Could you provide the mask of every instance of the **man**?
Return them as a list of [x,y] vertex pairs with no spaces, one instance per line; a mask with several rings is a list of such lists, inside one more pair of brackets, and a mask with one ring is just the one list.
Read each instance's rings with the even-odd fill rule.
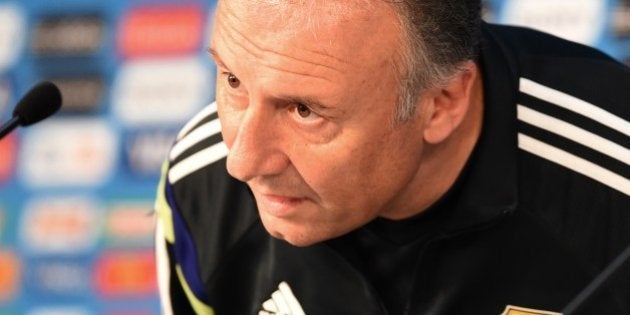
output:
[[[165,313],[236,314],[498,314],[514,307],[560,312],[630,241],[629,125],[630,74],[626,68],[597,51],[529,30],[486,25],[479,22],[479,1],[285,0],[220,0],[209,50],[218,67],[215,104],[208,106],[182,129],[166,163],[156,205],[159,214],[157,247],[162,298]],[[629,311],[625,286],[607,286],[586,301],[581,309],[584,313],[621,314]]]

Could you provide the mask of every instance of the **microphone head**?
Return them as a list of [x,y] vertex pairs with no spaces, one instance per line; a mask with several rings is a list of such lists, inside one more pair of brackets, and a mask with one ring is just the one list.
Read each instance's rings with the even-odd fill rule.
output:
[[18,117],[20,126],[27,126],[40,121],[52,115],[61,107],[62,97],[59,88],[54,84],[47,81],[43,81],[34,86],[17,104],[13,112],[13,117]]

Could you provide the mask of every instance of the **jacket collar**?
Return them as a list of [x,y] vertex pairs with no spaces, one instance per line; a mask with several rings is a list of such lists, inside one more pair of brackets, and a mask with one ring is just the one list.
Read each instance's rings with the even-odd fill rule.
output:
[[518,72],[513,61],[492,33],[491,26],[484,24],[480,58],[480,64],[484,88],[484,112],[483,125],[480,137],[457,187],[455,206],[446,220],[444,233],[455,232],[488,222],[502,214],[514,211],[518,203],[517,160],[516,101],[518,87]]

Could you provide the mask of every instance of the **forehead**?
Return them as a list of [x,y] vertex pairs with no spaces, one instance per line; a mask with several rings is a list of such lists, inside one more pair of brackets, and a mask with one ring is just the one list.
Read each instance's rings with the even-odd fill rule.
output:
[[293,18],[300,18],[318,16],[334,20],[353,19],[362,17],[368,17],[375,14],[375,10],[386,7],[385,1],[365,0],[220,0],[218,6],[228,10],[235,11],[244,11],[251,14],[249,16],[265,16],[269,20],[279,17],[288,22]]
[[[287,47],[305,49],[333,57],[341,61],[350,62],[361,59],[362,55],[373,56],[399,40],[400,35],[397,16],[391,6],[384,1],[364,0],[221,0],[217,12],[217,28],[222,33],[236,33],[231,39],[242,36],[241,40],[246,40],[255,46],[267,46],[257,48],[274,50],[279,47],[295,45],[300,47]],[[227,37],[219,40],[228,40]]]

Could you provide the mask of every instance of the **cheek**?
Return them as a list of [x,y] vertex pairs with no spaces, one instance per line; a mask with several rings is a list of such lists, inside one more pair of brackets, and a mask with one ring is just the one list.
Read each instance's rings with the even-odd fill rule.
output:
[[[340,210],[338,215],[359,218],[366,218],[375,216],[382,212],[387,204],[392,201],[417,172],[421,154],[421,150],[396,140],[399,138],[379,134],[380,140],[367,139],[363,141],[357,141],[354,146],[343,145],[327,150],[310,152],[308,163],[295,165],[305,181],[321,199],[321,205],[325,208]],[[353,213],[342,213],[351,211]]]
[[217,89],[217,95],[216,99],[217,105],[217,112],[221,126],[221,133],[224,141],[228,148],[231,147],[237,134],[240,118],[241,113],[230,108],[227,104],[229,104],[226,99],[226,98],[221,95]]
[[373,159],[364,155],[368,152],[351,147],[351,145],[334,145],[318,146],[305,152],[299,152],[293,156],[299,157],[292,161],[296,169],[304,181],[317,195],[320,199],[319,201],[324,208],[353,208],[361,206],[352,203],[363,203],[355,196],[360,195],[367,190],[370,183],[366,180],[372,167]]

